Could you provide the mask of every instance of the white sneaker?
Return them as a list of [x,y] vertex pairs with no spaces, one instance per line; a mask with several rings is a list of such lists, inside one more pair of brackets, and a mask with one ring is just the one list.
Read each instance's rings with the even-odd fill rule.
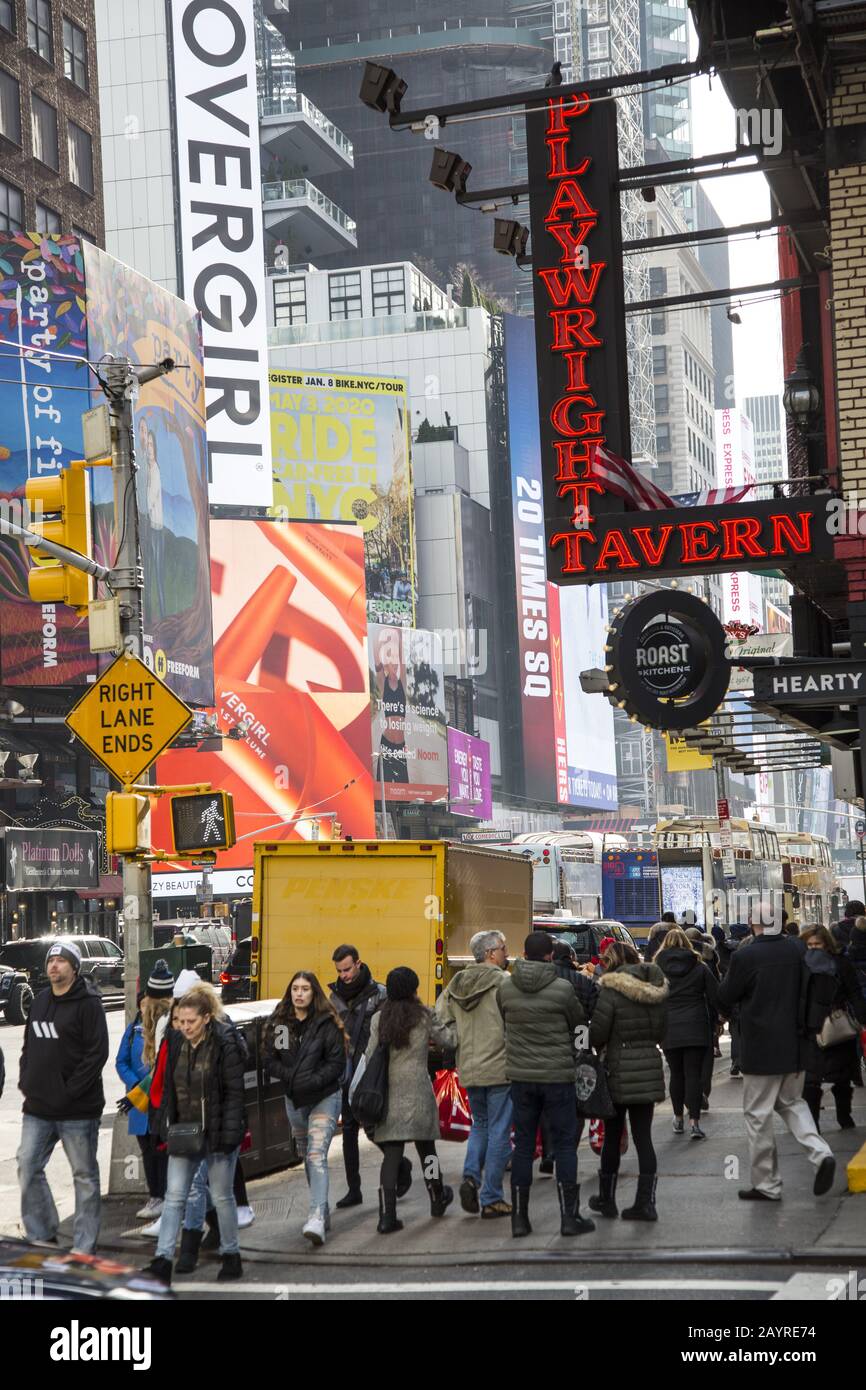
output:
[[317,1215],[311,1215],[308,1219],[303,1228],[302,1234],[307,1239],[315,1246],[322,1246],[325,1242],[325,1225],[323,1219]]
[[164,1204],[163,1199],[151,1197],[144,1206],[136,1214],[136,1219],[151,1220],[161,1214]]
[[160,1235],[161,1216],[148,1225],[141,1228],[137,1233],[142,1236],[156,1238]]
[[255,1219],[255,1214],[250,1205],[240,1205],[237,1209],[237,1219],[238,1229],[243,1229],[252,1225]]

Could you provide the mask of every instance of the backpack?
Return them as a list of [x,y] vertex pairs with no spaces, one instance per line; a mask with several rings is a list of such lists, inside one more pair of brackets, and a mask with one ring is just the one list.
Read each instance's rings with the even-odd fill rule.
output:
[[377,1045],[368,1061],[365,1053],[358,1066],[349,1091],[349,1103],[352,1114],[358,1123],[366,1130],[371,1130],[386,1118],[388,1103],[388,1063],[389,1055],[387,1047]]
[[832,1010],[838,987],[836,971],[832,957],[822,950],[806,950],[803,964],[803,1001],[801,1011],[802,1032],[811,1037],[816,1037],[821,1031]]

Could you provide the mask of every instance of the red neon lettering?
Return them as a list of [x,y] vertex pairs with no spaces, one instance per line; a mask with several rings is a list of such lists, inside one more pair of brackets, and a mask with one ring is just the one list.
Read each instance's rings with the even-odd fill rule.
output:
[[595,567],[598,571],[607,569],[609,561],[613,559],[618,560],[618,569],[624,569],[637,568],[639,564],[630,551],[623,532],[617,529],[613,529],[608,532],[603,541]]
[[585,395],[574,395],[561,397],[555,404],[550,415],[551,423],[559,433],[569,438],[581,437],[588,434],[599,435],[602,431],[602,421],[606,413],[602,410],[586,411],[581,412],[583,421],[581,428],[574,427],[569,414],[572,405],[576,402],[595,405],[594,397]]
[[709,548],[709,538],[706,533],[717,534],[717,528],[715,523],[707,521],[681,522],[680,530],[682,541],[682,563],[689,564],[703,560],[711,561],[717,558],[719,554],[719,548],[718,544],[711,552]]
[[580,546],[583,540],[595,542],[595,536],[590,531],[576,531],[554,533],[550,540],[550,548],[552,549],[561,542],[565,542],[565,554],[561,567],[561,574],[585,573],[587,566],[582,563]]
[[590,512],[589,493],[603,494],[604,489],[598,482],[578,482],[564,484],[558,488],[558,496],[564,496],[571,493],[574,501],[575,515],[575,525],[578,524],[578,513],[581,513],[581,521],[590,521],[594,520]]
[[561,351],[577,345],[588,348],[602,346],[604,342],[590,331],[598,319],[594,310],[586,308],[576,309],[553,310],[548,314],[554,325],[552,350]]
[[555,223],[547,227],[548,232],[558,241],[563,251],[560,263],[571,265],[576,264],[580,247],[585,243],[589,234],[597,225],[597,219],[593,218],[573,223]]
[[755,517],[724,519],[720,523],[724,535],[723,558],[727,560],[741,558],[766,558],[766,551],[757,543],[761,530],[761,522]]
[[594,460],[595,447],[604,440],[602,438],[583,438],[580,442],[572,441],[553,440],[552,446],[557,456],[557,466],[554,476],[556,482],[567,482],[580,481],[591,474]]
[[561,135],[547,136],[545,140],[549,153],[548,179],[558,178],[566,176],[581,176],[587,171],[590,161],[588,157],[581,161],[580,165],[575,168],[567,167],[566,150],[571,138],[570,132]]
[[574,94],[567,99],[561,97],[548,99],[548,116],[547,135],[568,133],[568,121],[586,114],[591,104],[587,93]]
[[787,549],[796,554],[809,554],[812,548],[811,537],[812,514],[808,512],[798,512],[796,518],[786,514],[771,514],[769,518],[773,528],[773,544],[769,554],[776,556],[786,553],[786,548],[782,541],[787,542]]
[[[564,360],[567,364],[568,372],[567,393],[573,393],[583,391],[591,391],[585,375],[587,352],[582,352],[568,352],[564,354]],[[592,404],[596,404],[593,398]]]
[[660,526],[658,542],[653,542],[651,528],[647,526],[633,527],[632,534],[645,558],[652,567],[658,567],[661,563],[668,546],[669,540],[674,528],[669,524]]
[[549,210],[544,222],[549,223],[562,220],[563,215],[576,219],[597,218],[599,211],[590,205],[580,186],[575,179],[568,178],[561,181],[558,186]]
[[563,308],[573,299],[582,304],[590,304],[595,297],[601,275],[606,266],[605,262],[593,262],[591,266],[591,274],[589,279],[583,270],[576,266],[571,266],[541,270],[539,274],[544,282],[551,302],[558,308]]

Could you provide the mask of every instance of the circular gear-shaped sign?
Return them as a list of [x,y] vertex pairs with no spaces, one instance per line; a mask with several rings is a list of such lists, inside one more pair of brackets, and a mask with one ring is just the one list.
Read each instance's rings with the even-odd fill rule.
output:
[[644,725],[671,732],[695,726],[714,713],[724,700],[730,677],[730,661],[726,655],[727,636],[711,607],[694,595],[673,590],[656,591],[629,601],[614,617],[608,632],[606,651],[610,699]]

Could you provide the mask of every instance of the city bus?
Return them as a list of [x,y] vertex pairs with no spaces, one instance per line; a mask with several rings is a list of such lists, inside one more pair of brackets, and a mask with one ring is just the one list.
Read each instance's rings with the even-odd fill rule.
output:
[[734,817],[729,822],[732,836],[733,875],[725,877],[719,820],[714,818],[684,817],[657,822],[654,834],[659,869],[662,906],[680,916],[685,911],[694,912],[696,924],[708,930],[715,922],[723,926],[735,922],[748,922],[754,909],[761,906],[766,911],[782,912],[785,884],[779,828],[773,826]]
[[784,877],[785,906],[790,916],[802,925],[828,925],[834,920],[832,898],[836,890],[836,879],[829,842],[825,836],[804,832],[791,831],[779,828],[778,832]]
[[602,862],[602,884],[604,917],[621,921],[638,944],[646,943],[651,927],[661,916],[660,884],[657,851],[645,849],[605,849]]
[[533,914],[538,915],[561,913],[579,918],[598,919],[606,915],[603,905],[603,885],[602,862],[606,849],[626,850],[628,843],[626,837],[620,834],[589,831],[564,831],[560,832],[529,832],[516,836],[512,843],[496,847],[530,858],[533,865]]

